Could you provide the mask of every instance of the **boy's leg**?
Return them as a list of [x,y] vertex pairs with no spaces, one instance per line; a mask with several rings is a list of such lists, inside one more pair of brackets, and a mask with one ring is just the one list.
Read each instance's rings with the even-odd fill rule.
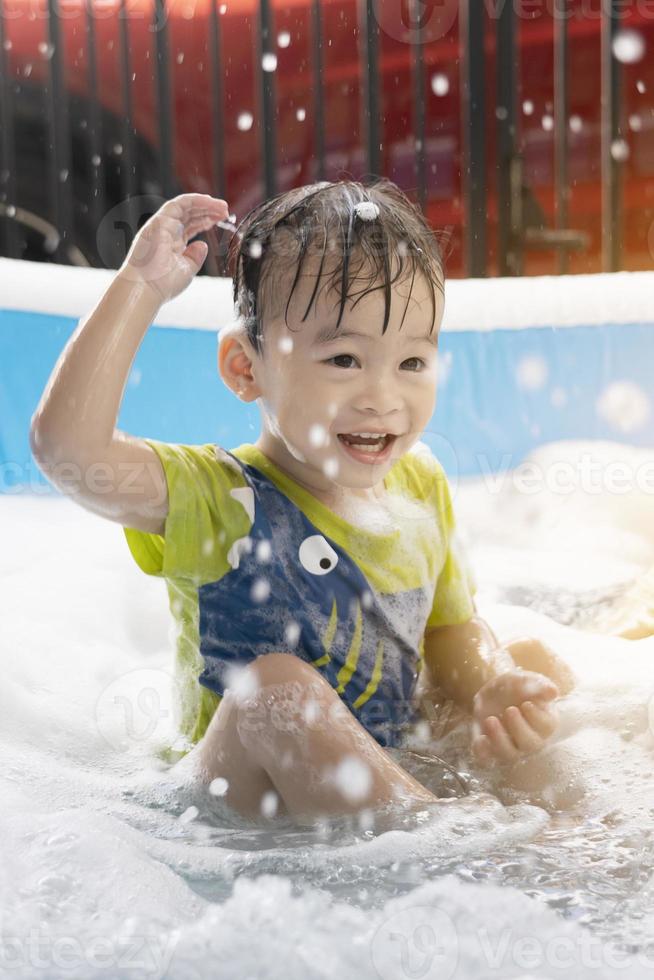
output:
[[206,783],[222,775],[230,784],[224,798],[228,805],[245,816],[261,816],[261,797],[272,788],[281,798],[277,813],[288,813],[311,823],[318,816],[351,813],[392,802],[405,801],[409,804],[436,802],[437,798],[398,765],[368,733],[318,671],[293,654],[279,652],[260,656],[244,670],[251,675],[252,695],[240,696],[229,688],[218,707],[202,740],[196,746],[198,774]]

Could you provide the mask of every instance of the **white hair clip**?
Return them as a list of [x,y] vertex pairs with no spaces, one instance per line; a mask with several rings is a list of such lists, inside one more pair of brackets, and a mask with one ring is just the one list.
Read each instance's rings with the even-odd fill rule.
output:
[[373,220],[379,217],[380,211],[379,206],[375,203],[371,201],[363,201],[354,206],[354,213],[362,220],[366,221]]

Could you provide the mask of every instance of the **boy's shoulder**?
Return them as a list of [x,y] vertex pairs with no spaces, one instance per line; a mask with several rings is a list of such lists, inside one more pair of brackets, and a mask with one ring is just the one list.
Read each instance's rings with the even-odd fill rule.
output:
[[412,480],[424,489],[426,493],[433,493],[435,483],[448,482],[443,466],[426,443],[418,441],[398,461],[400,470],[408,480]]

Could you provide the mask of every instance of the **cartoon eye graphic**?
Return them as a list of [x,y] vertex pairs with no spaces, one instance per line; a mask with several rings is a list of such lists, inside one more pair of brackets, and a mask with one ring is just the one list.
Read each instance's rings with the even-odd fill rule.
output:
[[324,575],[334,569],[338,561],[338,556],[322,535],[312,535],[304,540],[300,545],[298,555],[302,566],[310,573],[316,575]]

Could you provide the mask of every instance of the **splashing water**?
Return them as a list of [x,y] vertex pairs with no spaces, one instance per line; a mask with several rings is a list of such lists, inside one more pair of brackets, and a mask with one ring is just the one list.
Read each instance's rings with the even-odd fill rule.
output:
[[[164,584],[132,566],[119,527],[102,521],[63,498],[5,496],[1,500],[3,594],[7,611],[0,621],[0,742],[2,969],[24,976],[65,976],[215,977],[217,956],[238,976],[301,978],[333,975],[398,978],[421,968],[425,977],[652,977],[647,955],[654,919],[654,855],[651,706],[654,689],[654,640],[628,641],[583,630],[654,558],[649,498],[636,492],[618,501],[577,491],[560,498],[545,488],[538,497],[520,495],[510,483],[491,493],[481,480],[459,486],[455,503],[480,583],[478,609],[503,639],[535,632],[568,661],[578,678],[577,689],[560,703],[561,727],[549,748],[505,777],[473,766],[465,724],[427,742],[423,731],[392,755],[438,796],[437,804],[409,813],[380,809],[300,828],[277,814],[277,800],[266,794],[260,821],[237,820],[224,803],[226,779],[198,787],[184,763],[168,768],[156,755],[172,729],[162,677],[170,677],[172,640]],[[335,775],[344,793],[360,791],[365,775],[357,759]],[[135,671],[145,671],[157,696],[138,707],[134,696],[145,684]],[[555,445],[536,458],[544,468],[563,456]]]

